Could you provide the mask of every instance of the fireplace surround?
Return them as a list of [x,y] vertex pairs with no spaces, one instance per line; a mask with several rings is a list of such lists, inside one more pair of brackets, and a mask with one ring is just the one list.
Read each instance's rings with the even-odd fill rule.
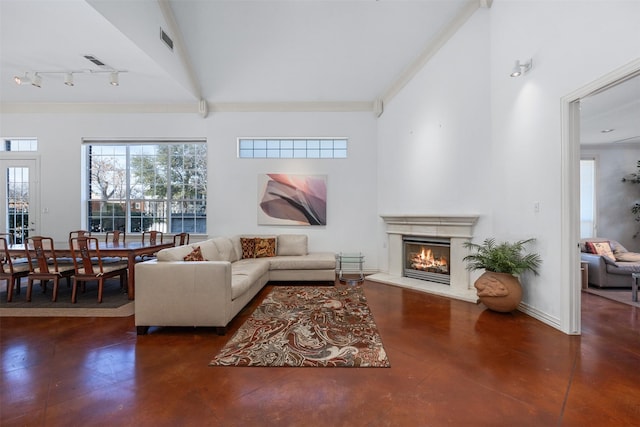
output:
[[[473,238],[473,229],[478,218],[476,215],[384,215],[381,216],[385,223],[388,240],[388,272],[369,275],[366,279],[426,292],[475,303],[477,299],[476,293],[470,280],[470,275],[463,260],[468,251],[463,245]],[[445,241],[449,243],[448,277],[450,282],[447,284],[427,278],[405,277],[405,266],[404,239],[414,237],[419,240],[423,239],[439,243]]]

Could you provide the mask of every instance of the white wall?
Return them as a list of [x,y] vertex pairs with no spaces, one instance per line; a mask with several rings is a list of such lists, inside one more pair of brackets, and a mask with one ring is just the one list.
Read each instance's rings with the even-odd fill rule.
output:
[[631,206],[640,200],[640,185],[621,182],[622,177],[628,174],[638,172],[637,163],[640,159],[640,144],[614,144],[605,147],[595,147],[583,146],[581,153],[582,158],[596,158],[596,216],[597,236],[617,240],[628,250],[640,253],[640,236],[633,238],[634,234],[640,230],[640,224],[634,220],[635,215],[631,213]]
[[[571,284],[560,282],[561,272],[576,266],[561,265],[561,183],[564,166],[561,161],[561,98],[612,71],[640,57],[640,26],[636,25],[640,12],[640,2],[618,1],[516,1],[496,0],[491,10],[492,133],[495,175],[493,184],[499,191],[494,192],[494,231],[498,237],[513,238],[532,235],[538,239],[537,247],[544,261],[540,277],[528,277],[523,301],[553,320],[559,321],[569,305],[562,293]],[[507,76],[515,60],[533,57],[534,67],[526,76],[516,79]],[[534,202],[539,202],[540,212],[534,213]]]
[[[481,215],[474,231],[480,237],[488,235],[491,222],[491,189],[489,182],[491,175],[491,121],[490,102],[491,92],[489,71],[490,57],[489,10],[480,9],[467,23],[431,60],[421,72],[387,105],[379,121],[378,195],[380,214],[435,214]],[[388,254],[386,247],[380,246],[380,265],[383,270],[387,270]],[[387,236],[381,230],[380,235],[384,246]]]
[[[81,142],[83,137],[103,138],[204,137],[208,140],[208,232],[210,236],[243,233],[309,233],[311,250],[346,251],[362,251],[366,257],[365,269],[377,271],[376,234],[371,232],[377,226],[376,203],[376,137],[375,118],[371,113],[212,113],[205,120],[196,114],[80,114],[53,113],[49,114],[3,114],[0,118],[1,135],[7,137],[38,137],[41,160],[41,207],[49,210],[48,214],[42,214],[40,232],[57,240],[66,240],[68,231],[82,227]],[[257,225],[257,197],[258,173],[285,173],[328,174],[327,227],[266,227]],[[291,159],[285,160],[237,159],[236,139],[241,136],[340,136],[349,138],[349,157],[345,159]]]
[[[561,151],[561,98],[640,56],[640,28],[637,24],[640,2],[620,1],[519,1],[495,0],[491,9],[480,9],[385,110],[379,122],[379,208],[382,213],[459,213],[478,212],[483,216],[476,229],[477,240],[492,235],[500,240],[536,237],[536,249],[544,259],[540,276],[524,276],[524,303],[550,324],[568,332],[562,313],[568,310],[568,301],[561,296],[571,284],[559,281],[563,270],[574,266],[561,266],[561,186],[563,169]],[[509,74],[516,59],[525,60],[533,56],[534,68],[522,78],[510,78]],[[381,250],[381,260],[385,259],[387,251]]]

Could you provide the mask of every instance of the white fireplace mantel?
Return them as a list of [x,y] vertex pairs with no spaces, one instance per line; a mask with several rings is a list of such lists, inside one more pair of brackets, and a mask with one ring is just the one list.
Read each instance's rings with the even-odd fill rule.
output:
[[[471,302],[477,302],[475,290],[470,282],[470,275],[462,259],[466,254],[465,242],[470,241],[473,236],[473,228],[479,217],[478,215],[381,215],[385,223],[388,236],[389,269],[388,273],[378,273],[367,277],[367,279],[435,294]],[[450,239],[450,285],[443,284],[417,279],[403,277],[403,255],[402,236],[422,236],[444,238]]]

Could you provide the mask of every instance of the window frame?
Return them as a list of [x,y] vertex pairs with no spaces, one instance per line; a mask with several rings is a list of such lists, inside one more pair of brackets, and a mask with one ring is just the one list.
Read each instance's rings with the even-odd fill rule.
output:
[[[153,215],[147,218],[155,223],[156,218],[162,220],[158,223],[163,225],[161,231],[173,234],[185,231],[194,234],[207,235],[207,202],[208,146],[206,138],[188,139],[156,139],[126,140],[109,138],[105,139],[99,139],[91,138],[82,140],[82,195],[82,220],[85,228],[92,229],[92,219],[100,219],[100,227],[93,232],[106,232],[110,226],[101,225],[103,220],[112,220],[111,228],[115,228],[115,222],[118,216],[92,216],[89,205],[93,203],[100,203],[102,199],[92,198],[91,179],[91,160],[92,152],[91,147],[98,146],[108,146],[119,147],[124,150],[125,171],[124,196],[120,199],[115,199],[113,203],[122,203],[123,209],[125,231],[129,234],[140,234],[151,227],[145,227],[144,213],[141,213],[139,220],[140,224],[139,230],[131,231],[138,216],[132,215],[132,207],[138,205],[163,204],[164,217]],[[172,186],[186,184],[183,182],[166,185],[164,198],[150,197],[145,193],[140,197],[132,193],[133,188],[131,183],[132,171],[131,160],[134,156],[131,147],[148,146],[153,146],[157,147],[179,145],[183,146],[196,145],[204,148],[205,155],[196,157],[204,159],[204,176],[199,184],[202,190],[195,195],[202,197],[174,199],[172,195]],[[172,208],[176,203],[191,204],[193,212],[191,217],[180,216],[175,215]],[[171,154],[165,163],[163,177],[168,181],[172,175]],[[193,230],[184,228],[184,220],[190,218],[193,223]],[[180,226],[175,225],[182,222]]]
[[344,159],[348,158],[348,151],[349,139],[346,137],[238,137],[236,146],[237,152],[237,158],[242,159]]

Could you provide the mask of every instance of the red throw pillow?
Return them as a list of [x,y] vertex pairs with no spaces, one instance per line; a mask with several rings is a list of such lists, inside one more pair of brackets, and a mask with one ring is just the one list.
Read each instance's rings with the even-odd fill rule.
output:
[[194,250],[184,257],[184,261],[205,261],[205,259],[202,254],[199,246],[198,246],[193,249]]

